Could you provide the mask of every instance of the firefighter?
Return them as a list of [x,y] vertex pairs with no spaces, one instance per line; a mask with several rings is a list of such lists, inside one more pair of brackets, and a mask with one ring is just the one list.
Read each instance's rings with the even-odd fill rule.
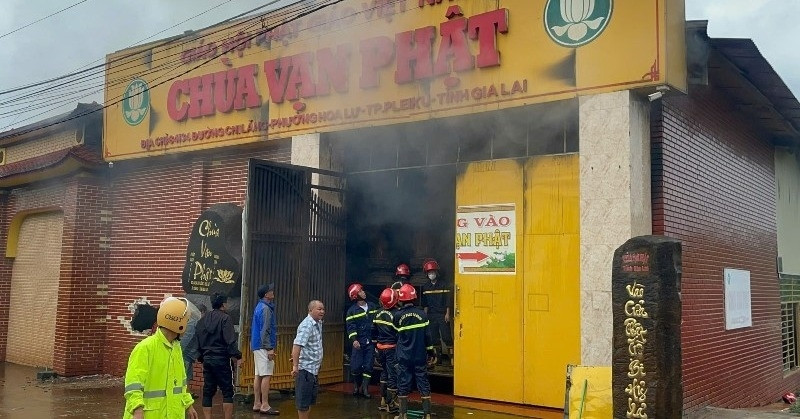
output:
[[135,418],[182,418],[187,417],[197,419],[197,413],[193,407],[193,398],[187,390],[186,371],[184,367],[182,349],[177,339],[186,331],[190,315],[187,299],[171,297],[164,300],[159,306],[156,320],[157,328],[154,334],[140,341],[134,348],[129,357],[125,378],[125,404],[124,419]]
[[376,316],[373,322],[373,335],[375,339],[380,364],[382,368],[380,379],[380,390],[381,398],[378,410],[389,412],[396,412],[398,407],[397,403],[396,359],[395,359],[397,335],[393,320],[399,300],[399,291],[391,288],[385,288],[380,296],[380,302],[383,308]]
[[374,357],[374,344],[372,340],[372,334],[373,320],[378,311],[376,307],[366,301],[366,294],[361,284],[355,283],[348,287],[349,298],[354,302],[346,314],[346,326],[348,337],[352,347],[350,361],[350,368],[354,384],[353,395],[370,398],[368,387],[373,367]]
[[391,287],[397,289],[403,284],[410,283],[410,268],[406,263],[402,263],[396,266],[395,273],[395,282]]
[[424,419],[431,419],[431,411],[430,387],[427,372],[427,360],[433,349],[427,329],[429,324],[427,317],[424,311],[414,305],[414,301],[417,297],[417,292],[411,284],[403,284],[398,295],[401,306],[394,315],[394,324],[397,331],[397,342],[396,351],[398,379],[399,414],[395,419],[407,419],[408,397],[411,391],[411,381],[416,381],[417,389],[421,395]]
[[[421,305],[428,316],[430,322],[429,331],[431,335],[431,341],[436,349],[442,349],[443,342],[452,363],[452,356],[453,340],[450,323],[452,307],[451,290],[450,285],[445,282],[441,277],[439,266],[435,260],[429,259],[423,265],[423,271],[428,279],[422,289]],[[442,361],[438,356],[437,360]]]

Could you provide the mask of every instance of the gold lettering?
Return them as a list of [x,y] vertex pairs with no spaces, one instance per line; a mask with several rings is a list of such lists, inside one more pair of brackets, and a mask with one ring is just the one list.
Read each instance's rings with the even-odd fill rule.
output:
[[207,258],[213,255],[213,254],[208,247],[208,246],[204,240],[202,240],[200,246],[200,257],[205,258]]
[[635,298],[643,298],[644,289],[643,285],[639,284],[634,280],[633,284],[626,285],[626,289],[630,297]]
[[633,300],[628,300],[625,305],[625,313],[627,316],[643,318],[648,318],[649,316],[644,307],[644,300],[639,300],[639,302],[635,304]]
[[203,220],[200,224],[198,228],[198,232],[201,237],[220,237],[220,231],[216,224],[209,220]]

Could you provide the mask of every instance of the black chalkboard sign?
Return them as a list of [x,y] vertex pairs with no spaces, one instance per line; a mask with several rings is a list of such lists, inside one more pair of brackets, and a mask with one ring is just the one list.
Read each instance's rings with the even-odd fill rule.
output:
[[187,247],[185,264],[182,276],[182,283],[184,291],[188,294],[210,295],[218,293],[231,297],[239,296],[241,292],[242,264],[242,209],[234,204],[227,203],[214,205],[202,213],[193,226]]

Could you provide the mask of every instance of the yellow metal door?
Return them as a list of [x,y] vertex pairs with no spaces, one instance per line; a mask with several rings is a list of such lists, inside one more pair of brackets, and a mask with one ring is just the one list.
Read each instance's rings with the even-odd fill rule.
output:
[[[521,294],[522,290],[521,275],[523,261],[516,257],[516,274],[502,273],[460,273],[458,258],[454,269],[456,290],[455,300],[454,335],[455,354],[454,361],[454,394],[463,396],[519,403],[523,403],[523,335]],[[457,180],[456,201],[457,207],[514,204],[516,218],[521,225],[523,204],[523,162],[511,160],[470,163]],[[516,255],[523,254],[522,225],[516,226]]]
[[535,157],[529,160],[525,168],[525,201],[527,205],[524,220],[524,278],[523,282],[524,362],[524,403],[541,406],[560,407],[564,406],[565,374],[567,364],[580,364],[579,215],[579,179],[577,155],[560,155]]

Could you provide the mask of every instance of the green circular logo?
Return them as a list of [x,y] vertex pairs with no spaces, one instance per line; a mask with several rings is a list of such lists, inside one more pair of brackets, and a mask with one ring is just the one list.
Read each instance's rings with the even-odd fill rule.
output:
[[150,107],[150,92],[147,83],[140,79],[134,79],[127,87],[123,95],[122,106],[123,117],[128,125],[135,126],[141,123],[147,115]]
[[612,14],[613,0],[549,0],[545,6],[544,21],[545,30],[552,40],[561,45],[574,48],[587,44],[599,36],[607,26]]

